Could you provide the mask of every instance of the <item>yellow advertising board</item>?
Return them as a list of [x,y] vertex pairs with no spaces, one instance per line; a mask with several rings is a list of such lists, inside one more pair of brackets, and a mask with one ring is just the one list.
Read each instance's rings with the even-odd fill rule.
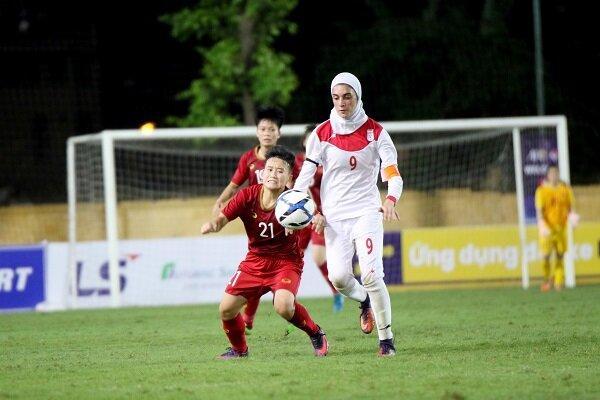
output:
[[[455,281],[484,280],[521,278],[521,252],[517,226],[487,226],[485,227],[458,227],[407,229],[402,232],[402,259],[403,283]],[[590,275],[600,275],[600,223],[582,223],[574,232],[574,247],[572,251],[577,276]],[[534,225],[527,229],[527,244],[524,250],[529,264],[530,276],[542,276],[541,261],[537,243],[537,230]]]

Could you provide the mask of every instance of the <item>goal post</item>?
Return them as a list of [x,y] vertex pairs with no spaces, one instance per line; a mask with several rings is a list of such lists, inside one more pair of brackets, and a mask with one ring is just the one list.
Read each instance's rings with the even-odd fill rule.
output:
[[[68,307],[76,308],[82,305],[78,303],[79,273],[77,246],[83,240],[99,240],[104,242],[108,267],[107,271],[110,284],[110,304],[105,304],[116,308],[122,305],[120,297],[119,258],[119,226],[117,206],[119,199],[115,157],[115,145],[119,143],[137,143],[180,140],[209,139],[254,140],[256,136],[256,128],[252,126],[232,127],[182,128],[173,128],[157,129],[147,132],[135,129],[125,130],[106,130],[99,133],[75,136],[67,139],[67,181],[68,203],[68,298],[64,300]],[[81,204],[85,204],[96,211],[92,217],[100,225],[100,215],[97,211],[101,211],[103,222],[95,235],[81,238],[86,222],[81,217]],[[304,132],[305,125],[285,125],[285,134],[298,139]],[[221,181],[227,182],[231,171],[218,171],[226,178]],[[242,153],[235,153],[234,158],[238,158]]]
[[[119,275],[119,245],[124,228],[119,203],[132,202],[132,208],[145,206],[140,201],[159,201],[205,197],[215,198],[228,182],[241,154],[256,143],[256,128],[252,126],[237,127],[185,128],[161,128],[148,132],[137,130],[109,130],[96,134],[77,136],[67,139],[69,259],[69,284],[71,295],[68,304],[77,307],[81,269],[78,263],[78,245],[84,241],[94,240],[102,242],[102,252],[108,261],[106,271],[110,284],[110,306],[117,307],[124,303],[119,295],[122,284]],[[493,193],[504,193],[513,197],[514,217],[504,218],[503,223],[518,224],[522,286],[529,287],[529,262],[526,257],[526,225],[531,222],[531,191],[535,189],[533,178],[523,173],[534,171],[538,177],[540,170],[522,163],[529,157],[540,156],[535,148],[548,148],[554,158],[554,146],[562,180],[570,182],[567,128],[565,116],[550,116],[390,122],[382,122],[399,151],[399,167],[405,179],[405,190],[421,190],[424,210],[422,218],[411,226],[435,226],[457,222],[441,222],[443,213],[429,195],[432,191],[468,188],[473,191],[489,190],[489,201],[494,202]],[[284,125],[279,143],[298,151],[305,125]],[[575,287],[575,274],[572,256],[572,233],[569,227],[569,251],[565,257],[566,287]],[[481,218],[463,224],[493,224],[501,220]],[[481,204],[469,204],[464,207],[477,208]],[[135,233],[129,233],[128,238],[137,239]],[[169,237],[179,235],[179,231],[169,233]]]
[[[528,223],[532,223],[532,216],[526,214],[525,206],[523,157],[521,137],[524,129],[539,128],[549,128],[555,130],[555,137],[558,154],[557,158],[561,181],[570,183],[569,155],[567,121],[565,116],[517,117],[443,120],[394,122],[382,123],[390,133],[405,132],[438,132],[453,131],[476,130],[503,129],[512,130],[516,200],[518,213],[519,241],[521,248],[521,269],[522,287],[527,289],[530,283],[528,262],[525,251],[526,243],[526,227]],[[575,287],[575,270],[573,256],[574,241],[572,227],[569,222],[567,229],[568,250],[565,255],[564,261],[565,265],[565,285],[569,288]]]

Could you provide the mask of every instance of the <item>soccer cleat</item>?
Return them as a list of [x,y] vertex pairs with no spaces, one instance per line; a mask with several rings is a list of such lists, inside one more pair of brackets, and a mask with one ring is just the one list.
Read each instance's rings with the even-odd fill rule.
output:
[[229,347],[225,350],[227,351],[216,358],[223,360],[227,360],[231,359],[248,357],[248,350],[247,350],[243,352],[239,352],[232,348],[233,347]]
[[340,293],[335,293],[334,295],[333,308],[334,313],[342,311],[344,303],[344,298],[342,294]]
[[318,330],[315,335],[310,336],[310,339],[314,348],[314,352],[315,356],[319,357],[323,357],[327,355],[329,346],[325,333],[319,326]]
[[396,350],[394,344],[394,339],[392,338],[390,339],[380,340],[380,342],[379,346],[380,346],[378,354],[381,357],[391,357],[396,355]]
[[360,323],[362,332],[366,334],[370,334],[373,330],[375,323],[374,315],[370,303],[370,299],[367,294],[367,298],[361,304],[359,308],[361,309],[360,318]]

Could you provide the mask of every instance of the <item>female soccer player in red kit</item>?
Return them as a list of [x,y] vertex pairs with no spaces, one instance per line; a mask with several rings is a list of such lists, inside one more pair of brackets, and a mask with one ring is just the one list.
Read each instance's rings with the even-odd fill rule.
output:
[[[265,157],[268,151],[277,145],[277,141],[281,136],[281,128],[283,124],[285,115],[283,110],[277,107],[261,107],[256,111],[255,121],[257,129],[257,136],[259,144],[246,152],[241,156],[234,174],[229,184],[224,189],[216,201],[213,210],[213,216],[217,217],[222,209],[227,203],[239,190],[242,185],[247,181],[249,186],[263,183],[263,171],[265,167]],[[260,301],[260,297],[249,299],[242,313],[242,316],[249,332],[253,327],[253,323]]]
[[220,212],[228,201],[236,194],[240,187],[247,181],[249,186],[263,183],[262,175],[265,164],[265,157],[267,152],[276,145],[281,135],[280,130],[284,121],[284,114],[283,110],[277,107],[260,107],[257,111],[255,119],[259,144],[246,152],[241,157],[235,172],[229,184],[222,192],[216,201],[213,207],[213,216],[218,216]]
[[[248,347],[246,343],[245,324],[240,312],[247,299],[260,297],[269,291],[274,293],[273,305],[276,312],[310,337],[316,356],[326,356],[328,351],[328,343],[324,332],[312,319],[308,312],[295,298],[300,282],[300,278],[303,266],[303,255],[297,243],[296,235],[287,235],[284,228],[277,222],[274,211],[277,198],[286,189],[286,185],[292,178],[294,155],[280,146],[276,146],[267,153],[262,184],[250,186],[239,191],[224,208],[215,219],[204,224],[201,229],[202,234],[220,231],[228,222],[239,217],[243,222],[248,238],[248,253],[227,285],[219,308],[224,330],[232,346],[219,357],[225,359],[244,357],[248,356]],[[312,226],[321,231],[325,223],[322,215],[315,215]]]

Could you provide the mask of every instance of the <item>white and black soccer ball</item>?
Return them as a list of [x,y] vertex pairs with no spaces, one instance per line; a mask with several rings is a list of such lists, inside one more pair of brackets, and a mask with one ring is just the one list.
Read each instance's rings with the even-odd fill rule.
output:
[[307,226],[311,221],[316,210],[316,206],[314,202],[307,193],[297,190],[292,189],[284,192],[278,197],[275,209],[275,214],[278,222],[284,227],[294,230],[298,230]]

